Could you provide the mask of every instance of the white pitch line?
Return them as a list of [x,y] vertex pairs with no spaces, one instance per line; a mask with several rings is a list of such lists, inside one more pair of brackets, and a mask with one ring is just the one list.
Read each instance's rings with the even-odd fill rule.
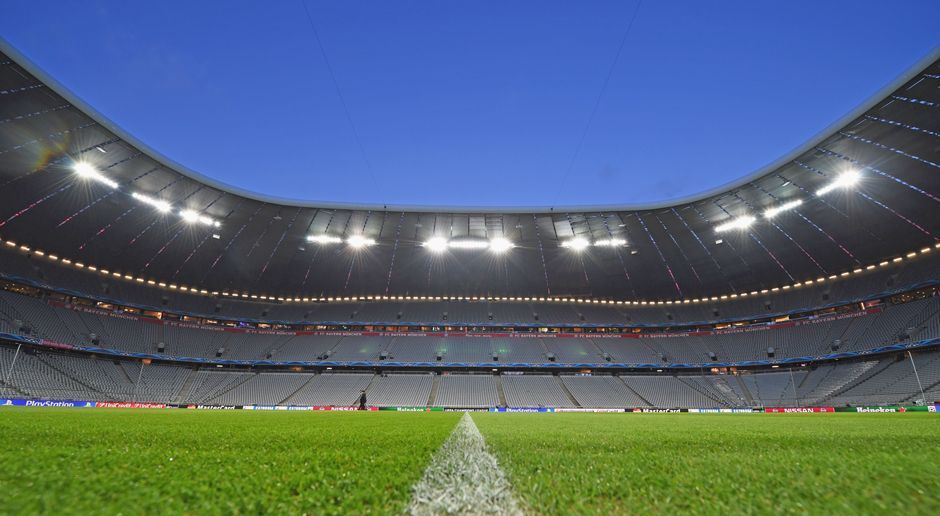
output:
[[484,439],[469,414],[465,413],[452,433],[433,457],[422,478],[413,488],[413,498],[405,512],[414,515],[447,514],[483,514],[520,515],[524,513],[512,494],[510,485],[494,456],[487,451]]

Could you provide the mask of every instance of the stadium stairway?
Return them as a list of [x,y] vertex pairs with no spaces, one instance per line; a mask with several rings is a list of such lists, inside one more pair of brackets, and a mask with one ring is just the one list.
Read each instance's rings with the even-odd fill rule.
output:
[[555,381],[558,383],[561,389],[565,394],[568,398],[571,403],[576,407],[581,407],[580,403],[576,399],[569,390],[560,377],[554,376]]
[[184,398],[191,390],[193,382],[198,372],[198,368],[192,368],[186,379],[183,383],[173,399],[174,403],[183,403]]
[[296,389],[283,399],[278,402],[278,405],[291,405],[293,400],[297,395],[300,392],[305,389],[306,386],[318,376],[314,374],[315,375],[310,375],[308,379]]
[[432,386],[429,394],[429,398],[426,406],[430,407],[433,406],[436,401],[436,399],[440,383],[440,375],[435,374],[433,377]]
[[96,388],[81,380],[80,376],[55,365],[52,361],[46,359],[40,354],[35,354],[34,357],[48,367],[92,392],[99,394],[103,394]]
[[650,407],[654,407],[655,405],[637,391],[630,386],[623,378],[619,376],[614,376],[624,384],[628,391],[634,394],[634,395],[645,403]]
[[507,406],[506,398],[504,393],[501,375],[496,377],[496,383],[495,381],[499,402],[500,406],[505,407]]
[[123,361],[118,361],[118,369],[122,374],[127,381],[132,384],[138,383],[131,377],[126,368],[131,364]]
[[756,406],[758,405],[755,401],[754,397],[750,392],[742,378],[738,375],[735,375],[734,377],[740,389],[750,406]]
[[894,363],[890,360],[882,360],[873,367],[866,370],[855,378],[844,383],[839,388],[834,390],[827,395],[820,398],[815,402],[821,404],[829,400],[837,397],[847,392],[879,375],[883,371],[890,367]]
[[705,388],[697,382],[692,379],[687,379],[682,376],[676,376],[676,379],[690,388],[698,392],[707,398],[715,402],[722,407],[728,407],[732,406],[728,401],[718,396],[714,393]]
[[227,393],[232,391],[251,380],[261,373],[256,373],[254,374],[247,374],[239,381],[230,383],[223,389],[212,393],[207,397],[205,401],[210,402],[214,400],[219,399]]

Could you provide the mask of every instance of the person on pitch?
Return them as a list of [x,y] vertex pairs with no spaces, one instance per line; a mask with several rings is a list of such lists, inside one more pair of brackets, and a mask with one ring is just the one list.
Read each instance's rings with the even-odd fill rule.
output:
[[358,410],[366,410],[366,404],[367,400],[366,391],[362,389],[359,399],[359,405]]

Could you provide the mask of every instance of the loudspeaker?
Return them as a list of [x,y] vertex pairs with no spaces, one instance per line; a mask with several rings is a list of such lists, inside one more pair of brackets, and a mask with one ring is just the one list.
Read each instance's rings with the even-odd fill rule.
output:
[[717,357],[715,353],[713,352],[709,352],[708,355],[711,361],[717,361]]
[[157,351],[157,353],[164,353],[165,351],[165,343],[163,342],[158,342],[156,347]]
[[775,349],[772,347],[768,347],[766,352],[769,359],[770,358],[774,358],[775,354]]

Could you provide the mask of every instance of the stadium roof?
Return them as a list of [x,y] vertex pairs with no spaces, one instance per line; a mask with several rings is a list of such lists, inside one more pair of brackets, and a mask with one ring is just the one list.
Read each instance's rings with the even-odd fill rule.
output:
[[[273,296],[464,295],[584,296],[625,299],[685,299],[757,290],[848,271],[936,243],[940,222],[940,49],[863,105],[790,154],[736,182],[678,202],[643,205],[548,208],[465,208],[355,205],[277,199],[222,184],[183,167],[131,137],[73,95],[0,40],[0,238],[133,277],[215,291],[246,291]],[[301,142],[285,141],[285,148],[302,148]]]

